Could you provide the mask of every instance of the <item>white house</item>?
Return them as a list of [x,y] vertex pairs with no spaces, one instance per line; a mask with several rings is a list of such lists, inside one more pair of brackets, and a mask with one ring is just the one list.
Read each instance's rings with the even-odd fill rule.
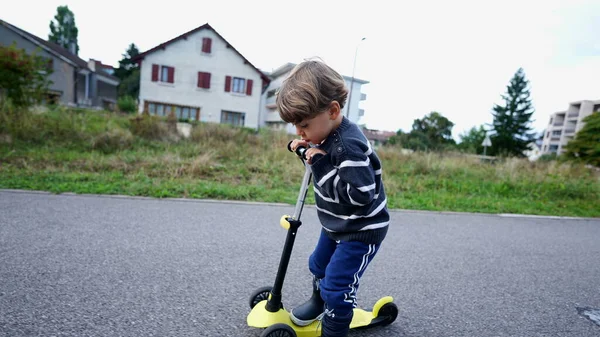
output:
[[139,112],[147,111],[151,114],[165,116],[172,112],[179,118],[208,122],[225,123],[252,128],[260,127],[260,105],[262,93],[271,80],[254,66],[207,23],[161,44],[138,55],[134,60],[140,64]]
[[[284,129],[290,133],[295,133],[295,128],[290,124],[283,122],[275,106],[276,94],[285,79],[296,65],[292,63],[287,63],[272,72],[266,74],[270,77],[270,82],[263,96],[261,104],[261,125],[265,125],[273,129]],[[349,95],[347,103],[342,110],[343,114],[353,122],[358,123],[364,114],[364,110],[360,108],[359,103],[366,99],[366,94],[360,92],[362,85],[370,83],[367,81],[347,76],[343,76],[349,89],[352,88],[351,96]]]

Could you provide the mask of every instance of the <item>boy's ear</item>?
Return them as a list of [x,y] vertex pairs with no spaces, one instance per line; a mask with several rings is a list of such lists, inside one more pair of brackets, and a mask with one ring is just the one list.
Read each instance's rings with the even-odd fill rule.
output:
[[333,120],[337,119],[340,113],[341,113],[341,109],[339,104],[337,101],[333,101],[330,105],[329,110],[330,119]]

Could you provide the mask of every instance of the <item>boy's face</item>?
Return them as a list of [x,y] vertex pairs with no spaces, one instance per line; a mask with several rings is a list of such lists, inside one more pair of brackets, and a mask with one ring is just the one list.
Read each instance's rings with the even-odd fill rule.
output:
[[295,125],[297,135],[301,136],[304,141],[315,144],[319,144],[327,138],[331,132],[337,128],[341,122],[341,116],[338,102],[334,102],[330,108],[320,113],[316,116],[310,119],[306,119]]

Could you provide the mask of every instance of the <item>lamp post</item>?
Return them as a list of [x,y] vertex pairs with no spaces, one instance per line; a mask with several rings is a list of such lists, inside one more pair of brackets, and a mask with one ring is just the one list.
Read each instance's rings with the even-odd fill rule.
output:
[[356,47],[355,53],[354,60],[352,75],[348,99],[347,110],[347,116],[345,117],[349,118],[350,116],[351,99],[352,95],[355,71],[357,54],[360,43],[366,39],[366,37],[363,37],[358,43]]

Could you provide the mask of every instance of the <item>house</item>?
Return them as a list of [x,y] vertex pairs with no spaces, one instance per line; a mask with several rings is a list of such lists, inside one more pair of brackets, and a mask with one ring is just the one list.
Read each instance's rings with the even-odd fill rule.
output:
[[133,59],[140,65],[139,113],[146,111],[152,115],[166,116],[173,113],[178,119],[186,119],[207,122],[223,123],[252,128],[258,128],[260,123],[260,104],[261,96],[270,79],[252,64],[214,29],[207,23],[141,53]]
[[48,79],[52,82],[48,89],[47,98],[49,102],[58,103],[70,106],[89,107],[109,109],[114,108],[117,98],[117,87],[120,81],[115,77],[94,67],[95,61],[86,62],[74,53],[54,43],[47,41],[4,21],[0,19],[0,45],[7,46],[14,44],[28,53],[36,53],[48,59],[48,65],[53,69]]
[[396,135],[396,132],[390,131],[383,131],[379,130],[369,129],[362,127],[362,132],[371,143],[373,147],[379,147],[386,144],[391,137]]
[[[275,104],[276,99],[275,95],[296,64],[292,63],[286,63],[270,73],[265,73],[270,77],[270,82],[262,98],[261,105],[261,124],[276,130],[285,130],[289,133],[295,133],[295,128],[290,124],[284,122],[280,117]],[[361,93],[361,86],[370,82],[353,77],[343,76],[346,82],[346,86],[352,89],[352,94],[347,103],[342,110],[342,113],[352,121],[358,123],[360,119],[364,114],[364,110],[359,107],[360,102],[366,100],[366,94]]]
[[591,114],[600,112],[600,100],[582,100],[570,103],[568,109],[564,111],[554,113],[550,116],[549,123],[543,138],[541,150],[542,154],[551,154],[553,153],[558,155],[562,154],[567,143],[574,138],[575,134],[585,126],[583,119]]

